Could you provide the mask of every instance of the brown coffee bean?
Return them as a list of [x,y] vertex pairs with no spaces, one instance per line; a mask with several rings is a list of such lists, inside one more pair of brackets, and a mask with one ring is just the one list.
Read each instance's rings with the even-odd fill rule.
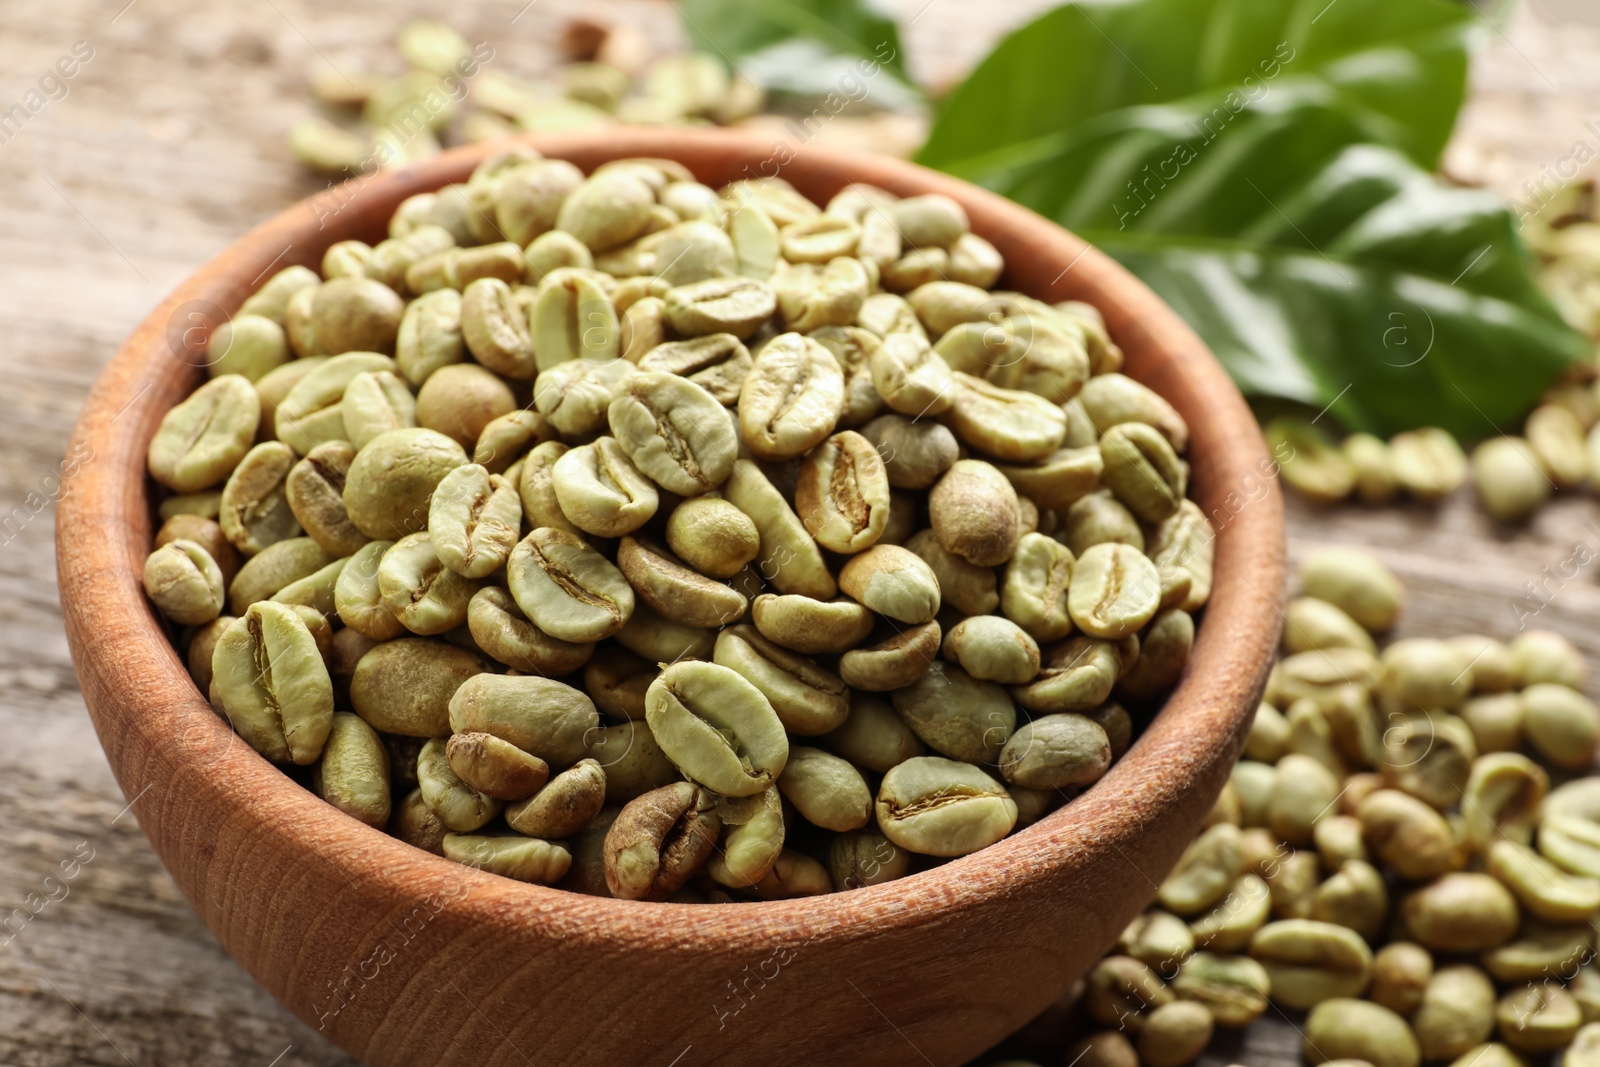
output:
[[622,899],[663,899],[682,886],[704,863],[714,848],[722,823],[712,807],[712,794],[691,782],[681,782],[652,791],[632,800],[624,807],[604,839],[605,880],[613,895]]
[[881,457],[866,438],[848,429],[827,439],[804,456],[795,493],[795,509],[817,543],[829,551],[850,555],[867,549],[877,542],[887,522],[890,499],[889,483]]

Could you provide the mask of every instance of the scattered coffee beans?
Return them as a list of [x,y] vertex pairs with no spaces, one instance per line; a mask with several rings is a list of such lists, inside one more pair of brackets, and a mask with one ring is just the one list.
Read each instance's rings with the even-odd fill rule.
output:
[[[1570,644],[1552,632],[1526,631],[1508,644],[1475,634],[1447,640],[1400,639],[1379,651],[1376,638],[1396,625],[1404,596],[1398,582],[1376,559],[1356,549],[1330,547],[1304,559],[1300,594],[1286,609],[1283,650],[1237,766],[1209,822],[1161,886],[1153,907],[1135,920],[1079,989],[1011,1042],[1046,1064],[1029,1036],[1036,1028],[1070,1050],[1062,1063],[1187,1064],[1199,1057],[1215,1027],[1241,1029],[1269,1011],[1308,1013],[1300,1027],[1307,1062],[1409,1067],[1426,1062],[1466,1067],[1517,1067],[1533,1056],[1564,1049],[1566,1064],[1600,1063],[1600,982],[1594,924],[1600,917],[1600,778],[1569,777],[1593,766],[1600,714],[1581,692],[1585,665]],[[1336,480],[1317,444],[1296,441],[1306,462],[1295,477]],[[1055,1022],[1069,1003],[1094,1031],[1086,1034]],[[1055,716],[1042,716],[1020,730],[1038,731]],[[1141,638],[1145,652],[1155,643],[1154,623]],[[1551,777],[1571,779],[1552,791]]]

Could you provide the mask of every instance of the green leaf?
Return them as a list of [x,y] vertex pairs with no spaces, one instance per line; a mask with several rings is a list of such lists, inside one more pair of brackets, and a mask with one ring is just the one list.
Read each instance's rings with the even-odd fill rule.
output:
[[1132,109],[1171,107],[1193,119],[1220,122],[1231,103],[1297,89],[1318,89],[1329,104],[1427,168],[1436,165],[1464,96],[1467,36],[1476,21],[1466,5],[1446,0],[1089,0],[1056,8],[1005,38],[944,105],[920,157],[923,163],[963,176],[982,175],[991,152],[1010,152],[1037,140],[1040,153],[1087,123],[1130,125]]
[[905,67],[898,29],[892,14],[870,0],[680,0],[678,6],[686,29],[698,49],[722,56],[731,65],[771,88],[811,93],[834,91],[854,93],[852,78],[870,81],[881,67],[906,86],[914,85]]
[[1586,342],[1564,325],[1531,279],[1531,259],[1505,206],[1491,194],[1445,187],[1427,173],[1449,133],[1463,90],[1468,13],[1445,0],[1125,0],[1059,8],[1008,38],[955,95],[939,119],[921,158],[994,189],[1064,224],[1131,267],[1197,329],[1247,394],[1328,409],[1347,426],[1387,434],[1421,425],[1442,425],[1468,440],[1509,428],[1568,363],[1587,354]]

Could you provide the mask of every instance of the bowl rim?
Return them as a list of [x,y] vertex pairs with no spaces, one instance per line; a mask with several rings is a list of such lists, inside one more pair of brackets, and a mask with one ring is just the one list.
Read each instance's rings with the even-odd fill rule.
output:
[[[419,164],[354,180],[297,203],[243,236],[183,282],[147,316],[100,374],[74,430],[69,457],[90,446],[90,458],[67,483],[58,507],[57,554],[64,617],[94,725],[126,794],[139,789],[138,769],[169,776],[179,788],[130,805],[146,827],[170,813],[174,791],[222,806],[221,818],[256,817],[260,834],[292,853],[313,849],[347,880],[376,879],[369,889],[400,897],[451,896],[488,924],[519,915],[536,919],[550,934],[595,945],[637,944],[644,931],[670,929],[674,946],[704,953],[769,943],[775,931],[806,942],[851,936],[866,916],[886,930],[940,921],[992,895],[1010,895],[1088,853],[1133,852],[1136,838],[1161,819],[1201,819],[1181,784],[1207,773],[1236,759],[1276,644],[1284,563],[1282,504],[1256,420],[1218,363],[1177,315],[1106,255],[1040,216],[992,193],[903,161],[806,144],[791,154],[806,165],[783,174],[803,190],[846,180],[869,181],[894,191],[942,192],[964,204],[980,233],[1002,221],[1030,230],[1031,261],[1066,264],[1049,286],[1018,286],[1041,300],[1096,287],[1124,293],[1118,305],[1101,307],[1116,336],[1142,331],[1163,337],[1156,365],[1128,368],[1163,393],[1188,390],[1200,395],[1205,419],[1189,418],[1196,491],[1207,514],[1228,513],[1214,540],[1216,579],[1189,671],[1144,734],[1098,783],[1039,822],[971,855],[877,886],[813,897],[722,907],[616,900],[514,881],[453,863],[371,828],[333,808],[241,742],[204,701],[142,592],[139,575],[153,525],[143,454],[161,414],[198,379],[199,369],[173,370],[172,326],[186,314],[231,313],[251,287],[229,278],[261,280],[291,262],[320,263],[321,249],[294,248],[311,215],[320,232],[349,196],[368,203],[390,202],[464,178],[476,163],[515,142],[579,162],[643,156],[699,155],[698,175],[764,171],[780,149],[761,135],[733,131],[612,128],[604,131],[522,137],[453,149]],[[114,694],[137,713],[125,716],[89,697],[91,672],[97,695]],[[1265,488],[1236,508],[1226,502],[1256,483]],[[137,769],[120,758],[135,742],[143,757]],[[1141,871],[1154,894],[1161,871]]]

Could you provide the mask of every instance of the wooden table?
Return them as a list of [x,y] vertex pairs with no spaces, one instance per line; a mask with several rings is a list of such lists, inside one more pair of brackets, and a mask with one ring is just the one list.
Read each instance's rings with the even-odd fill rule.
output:
[[[284,131],[304,109],[304,78],[327,63],[356,70],[380,61],[395,27],[425,7],[411,1],[369,10],[304,0],[199,4],[188,0],[56,0],[8,14],[0,109],[41,104],[17,129],[0,127],[0,367],[5,375],[0,441],[0,714],[0,815],[6,829],[0,878],[0,982],[0,1065],[350,1064],[350,1060],[278,1006],[222,953],[161,869],[109,773],[84,711],[61,630],[52,556],[53,513],[69,429],[91,381],[128,331],[178,281],[253,224],[320,186],[287,158]],[[1370,545],[1403,575],[1411,593],[1403,633],[1516,632],[1518,598],[1582,545],[1600,553],[1600,509],[1584,494],[1561,500],[1520,532],[1494,530],[1463,495],[1439,509],[1292,511],[1292,552],[1329,540]],[[1562,0],[1534,0],[1537,8],[1490,38],[1449,167],[1511,192],[1582,137],[1597,80],[1600,28],[1565,24]],[[1044,4],[905,0],[906,42],[919,76],[934,84],[959,75],[1001,32]],[[566,16],[597,7],[572,0],[486,0],[451,5],[453,22],[471,39],[493,43],[497,67],[531,76],[549,68],[556,29]],[[1600,595],[1589,572],[1546,585],[1534,623],[1560,630],[1600,658]],[[1253,1027],[1243,1048],[1212,1060],[1265,1064],[1292,1061],[1297,1036],[1282,1022]],[[637,22],[665,46],[679,39],[674,10],[661,0],[620,0],[603,6],[615,18]],[[77,43],[78,65],[66,83],[39,82]]]

